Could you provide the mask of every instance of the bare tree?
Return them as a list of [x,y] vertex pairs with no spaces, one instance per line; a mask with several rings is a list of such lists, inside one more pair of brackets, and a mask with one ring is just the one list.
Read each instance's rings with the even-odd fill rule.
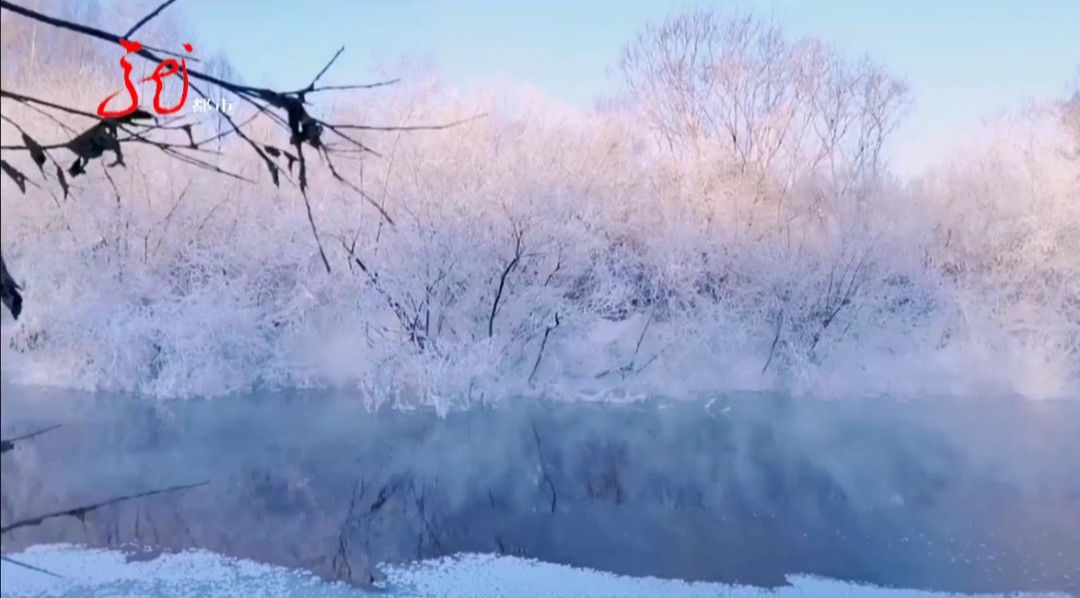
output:
[[851,65],[825,44],[811,40],[790,40],[776,24],[750,16],[725,16],[709,9],[677,14],[658,26],[650,26],[624,49],[619,64],[628,94],[644,113],[666,146],[672,149],[688,149],[701,156],[705,147],[720,147],[734,169],[762,181],[770,175],[783,184],[825,165],[828,176],[847,184],[864,176],[876,175],[881,165],[883,144],[896,125],[909,96],[905,85],[868,60]]

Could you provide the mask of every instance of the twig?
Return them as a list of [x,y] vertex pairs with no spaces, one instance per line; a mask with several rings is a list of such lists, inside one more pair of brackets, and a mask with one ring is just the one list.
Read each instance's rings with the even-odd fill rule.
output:
[[[393,221],[382,206],[356,185],[347,181],[335,168],[329,154],[337,149],[327,146],[321,138],[326,130],[362,151],[377,156],[381,155],[350,134],[349,130],[391,131],[398,130],[434,130],[452,127],[477,117],[440,125],[385,127],[346,123],[331,124],[309,115],[305,106],[305,94],[326,90],[367,89],[395,83],[397,79],[364,85],[316,86],[345,51],[341,46],[304,89],[287,92],[235,83],[191,68],[187,69],[190,87],[203,99],[210,100],[201,83],[213,84],[232,94],[255,109],[255,117],[263,115],[290,132],[290,144],[297,148],[297,157],[285,152],[290,161],[299,160],[299,187],[304,200],[307,217],[323,263],[329,273],[331,268],[320,238],[307,189],[307,165],[301,148],[305,143],[320,152],[335,179],[356,191],[389,222]],[[90,129],[69,142],[52,146],[5,146],[1,149],[29,150],[33,154],[52,147],[72,149],[79,157],[69,171],[73,177],[83,173],[89,160],[100,157],[104,148],[116,152],[118,163],[122,163],[121,144],[127,142],[146,143],[179,160],[195,166],[242,180],[246,179],[184,152],[202,152],[191,134],[190,125],[167,127],[161,124],[141,125],[130,122],[135,116],[118,119],[101,119],[95,114],[32,97],[4,91],[3,96],[29,105],[35,104],[97,121]],[[49,15],[7,0],[0,0],[0,8],[42,23],[89,37],[116,44],[128,38],[176,1],[165,0],[122,35]],[[264,163],[275,186],[280,186],[282,169],[271,157],[282,153],[272,153],[247,135],[242,128],[249,120],[240,125],[226,112],[219,115],[231,128],[216,138],[234,133],[249,146]],[[149,140],[143,133],[164,128],[181,128],[188,134],[188,146]],[[144,45],[132,53],[144,59],[160,62],[159,55],[167,51]],[[19,172],[5,164],[5,172],[22,185],[28,182]],[[122,125],[146,127],[140,131],[130,131]],[[123,130],[128,136],[118,137],[117,130]],[[141,112],[138,117],[153,117]]]
[[[396,84],[400,82],[399,78],[367,84],[337,85],[313,87],[306,92],[311,93],[324,91],[345,90],[353,90],[372,89]],[[298,93],[299,91],[292,93]]]
[[61,424],[57,424],[17,437],[8,439],[0,440],[0,453],[6,452],[13,449],[16,442],[28,440],[57,428],[61,427]]
[[17,521],[6,526],[0,527],[0,535],[24,527],[40,525],[50,519],[67,516],[77,517],[82,521],[89,512],[108,506],[140,498],[166,493],[184,490],[207,485],[209,481],[180,485],[128,495],[120,496],[92,504],[49,513]]
[[0,556],[0,560],[11,563],[11,564],[48,575],[58,578],[62,578],[62,576],[47,570],[22,562],[6,556]]
[[304,93],[313,91],[317,82],[329,69],[344,51],[345,47],[342,45],[323,68],[318,73],[304,90],[301,90],[298,94],[302,98]]
[[459,120],[437,125],[412,125],[390,126],[355,125],[349,124],[328,124],[325,126],[347,130],[391,131],[443,130],[459,126],[463,124],[484,118],[488,115],[484,113]]
[[774,336],[769,352],[767,360],[762,368],[761,373],[764,374],[770,365],[774,357],[776,348],[779,340],[783,323],[784,313],[782,308],[779,313]]
[[539,368],[550,333],[561,324],[557,311],[554,316],[555,323],[551,326],[546,327],[538,353],[534,365],[528,378],[528,382],[531,384]]
[[177,0],[166,0],[154,10],[141,19],[126,32],[123,37],[128,39],[144,25],[155,17],[170,5]]
[[323,156],[330,171],[332,176],[339,181],[358,193],[368,203],[377,210],[380,214],[390,226],[395,226],[395,222],[380,204],[360,187],[352,183],[339,174],[330,158],[329,153],[324,146],[323,151]]
[[500,301],[502,297],[507,279],[512,270],[516,267],[520,260],[522,253],[522,234],[520,231],[515,234],[516,239],[514,256],[508,263],[502,272],[496,294],[493,301],[491,311],[489,317],[488,328],[489,338],[493,336],[493,325],[497,312]]
[[37,98],[5,90],[0,89],[0,97],[4,97],[25,103],[33,103],[38,104],[72,114],[89,118],[100,121],[100,117],[95,114],[72,108]]

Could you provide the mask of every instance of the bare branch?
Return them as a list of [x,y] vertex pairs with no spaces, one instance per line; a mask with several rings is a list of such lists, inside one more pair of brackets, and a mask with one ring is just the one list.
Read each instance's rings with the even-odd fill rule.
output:
[[[399,78],[367,84],[338,85],[313,87],[306,92],[313,93],[325,91],[358,90],[372,89],[396,84],[400,82]],[[299,91],[292,93],[298,93]]]
[[341,46],[328,62],[316,75],[306,88],[298,93],[302,98],[304,93],[312,91],[315,87],[315,85],[318,81],[329,69],[343,52],[345,48]]
[[764,374],[770,366],[775,354],[775,351],[779,341],[783,324],[784,316],[784,312],[782,308],[779,312],[776,325],[774,337],[771,344],[767,360],[763,366],[761,373]]
[[340,124],[324,124],[329,127],[346,130],[392,131],[444,130],[462,125],[486,117],[487,113],[477,115],[443,124],[431,125],[378,126],[362,125]]
[[177,0],[166,0],[154,10],[142,18],[125,33],[123,37],[128,39],[144,25],[154,18],[166,8]]
[[[116,154],[114,165],[123,165],[122,143],[140,143],[150,145],[181,161],[200,168],[242,180],[246,179],[192,155],[203,151],[200,144],[234,134],[245,142],[264,164],[275,186],[279,186],[283,169],[272,159],[285,156],[290,173],[294,162],[299,164],[299,185],[309,223],[324,266],[331,270],[315,221],[308,191],[308,165],[302,150],[303,145],[311,145],[322,156],[334,179],[360,194],[389,224],[394,222],[384,208],[358,186],[348,181],[335,167],[330,153],[349,151],[326,145],[321,136],[326,130],[363,152],[379,157],[377,152],[347,131],[437,130],[451,127],[479,117],[438,125],[392,127],[368,126],[350,123],[330,124],[309,114],[305,105],[305,94],[333,90],[367,89],[393,84],[397,79],[364,85],[316,86],[345,51],[342,45],[304,88],[288,93],[236,83],[189,68],[190,86],[202,99],[210,99],[202,83],[214,84],[254,108],[255,112],[251,119],[238,124],[227,112],[220,115],[229,127],[227,131],[205,140],[196,142],[189,123],[176,126],[165,123],[141,124],[132,122],[135,118],[152,116],[143,112],[120,119],[101,119],[92,113],[21,94],[4,91],[3,96],[33,108],[39,106],[95,120],[95,124],[70,141],[54,144],[39,144],[27,135],[23,145],[6,145],[2,149],[28,151],[41,169],[43,150],[64,148],[75,152],[78,158],[68,171],[72,177],[84,173],[88,162],[99,157],[108,149]],[[128,38],[176,1],[166,0],[122,35],[49,15],[7,0],[0,0],[0,8],[48,25],[111,43],[118,43]],[[255,141],[243,130],[243,126],[262,114],[290,132],[289,144],[296,148],[295,155]],[[154,140],[146,135],[152,131],[182,129],[187,135],[187,145]],[[164,51],[146,45],[133,53],[145,59],[157,62]],[[4,163],[4,169],[22,188],[29,181],[10,164]],[[67,190],[66,180],[60,184]]]
[[20,102],[37,104],[59,110],[64,112],[97,120],[102,120],[95,114],[61,105],[29,96],[12,92],[5,90],[0,90],[0,97],[6,97]]
[[7,556],[0,556],[0,560],[4,561],[23,568],[58,578],[62,578],[62,576],[47,570],[19,561]]
[[537,356],[536,360],[528,378],[528,382],[532,383],[540,365],[550,333],[561,324],[558,313],[554,313],[554,324],[545,328],[545,330]]
[[493,325],[504,290],[507,279],[509,275],[518,264],[522,255],[523,247],[523,236],[520,230],[515,233],[515,252],[513,257],[506,265],[501,274],[498,287],[493,301],[488,324],[488,328],[489,338],[493,336]]
[[55,424],[28,434],[8,439],[0,440],[0,453],[6,452],[13,449],[16,443],[24,440],[28,440],[57,428],[61,427],[61,424]]
[[83,506],[53,512],[21,520],[0,528],[0,534],[6,533],[24,527],[40,525],[50,519],[68,516],[76,517],[81,520],[89,513],[104,507],[140,498],[184,490],[207,485],[209,481],[180,485],[128,495],[121,496]]

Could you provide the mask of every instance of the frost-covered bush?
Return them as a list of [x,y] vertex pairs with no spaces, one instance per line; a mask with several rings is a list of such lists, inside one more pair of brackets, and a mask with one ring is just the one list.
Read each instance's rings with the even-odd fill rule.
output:
[[[1032,396],[1075,395],[1080,379],[1080,214],[1075,137],[1068,138],[1071,112],[1051,108],[1012,121],[1004,135],[975,145],[965,156],[911,185],[894,183],[879,159],[850,155],[858,140],[838,142],[834,161],[792,146],[778,162],[739,168],[729,147],[705,139],[692,150],[663,142],[632,98],[588,112],[563,105],[535,91],[508,89],[452,90],[433,82],[373,93],[358,107],[342,101],[331,107],[338,119],[389,125],[439,123],[485,114],[452,129],[371,134],[364,139],[382,154],[342,165],[394,219],[392,226],[353,191],[312,175],[312,210],[334,271],[325,273],[298,192],[287,185],[276,189],[240,144],[223,143],[220,163],[259,182],[248,184],[199,171],[149,151],[133,151],[126,168],[110,168],[116,191],[95,165],[66,199],[34,186],[24,195],[3,180],[3,252],[25,292],[24,317],[4,327],[3,376],[15,381],[134,391],[165,397],[221,394],[255,388],[354,386],[370,404],[451,409],[526,394],[609,400],[741,390],[781,389],[807,395],[1017,392]],[[869,66],[857,65],[845,77],[795,80],[864,85],[845,99],[898,88]],[[20,112],[20,119],[46,140],[59,132],[45,118]],[[14,70],[4,70],[4,88],[31,91],[35,84]],[[86,92],[53,86],[54,100],[82,105]],[[837,65],[825,47],[814,45],[819,66]],[[6,158],[38,176],[26,157],[5,151]],[[4,126],[4,144],[19,136]],[[782,60],[790,46],[771,47]]]
[[929,231],[925,249],[927,264],[944,278],[945,289],[954,300],[958,315],[950,333],[993,353],[1007,353],[1021,366],[1010,371],[1019,390],[1028,394],[1075,394],[1080,370],[1080,158],[1069,149],[1076,144],[1068,120],[1068,104],[1061,110],[1048,108],[1000,122],[961,156],[924,177],[916,190],[922,217]]

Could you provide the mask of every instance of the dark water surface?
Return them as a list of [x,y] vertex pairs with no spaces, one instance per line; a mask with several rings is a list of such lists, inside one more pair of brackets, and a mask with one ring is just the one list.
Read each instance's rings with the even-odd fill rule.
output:
[[278,565],[307,568],[325,577],[366,585],[379,562],[400,562],[462,552],[495,552],[627,574],[764,585],[784,584],[784,574],[803,573],[890,586],[967,592],[1078,591],[1080,582],[1080,402],[934,398],[909,403],[882,399],[818,401],[756,395],[618,405],[521,401],[440,417],[430,412],[367,412],[356,397],[334,392],[280,393],[196,401],[168,401],[5,386],[1,397],[3,438],[59,422],[63,426],[3,454],[2,518],[5,525],[31,515],[161,486],[209,479],[207,487],[112,506],[79,519],[66,518],[4,535],[5,552],[38,543],[69,542],[106,547],[149,546],[162,550],[197,548]]

